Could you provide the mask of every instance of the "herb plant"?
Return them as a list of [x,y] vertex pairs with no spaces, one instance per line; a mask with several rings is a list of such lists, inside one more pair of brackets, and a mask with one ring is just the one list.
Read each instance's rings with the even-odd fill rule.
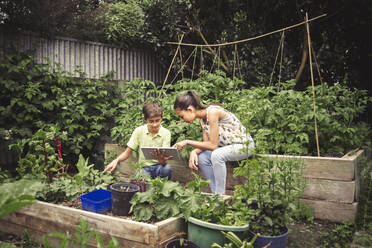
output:
[[281,234],[287,224],[289,223],[295,212],[300,200],[304,186],[302,175],[303,162],[300,160],[283,160],[261,157],[254,157],[253,159],[247,160],[241,163],[239,167],[234,170],[234,175],[246,176],[248,183],[244,185],[237,185],[234,194],[234,202],[233,207],[245,217],[250,224],[251,229],[255,232],[265,235],[276,235]]

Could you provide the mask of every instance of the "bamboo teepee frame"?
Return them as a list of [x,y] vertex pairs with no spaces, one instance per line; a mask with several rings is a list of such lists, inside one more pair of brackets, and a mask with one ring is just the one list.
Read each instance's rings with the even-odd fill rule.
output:
[[[315,94],[314,79],[312,65],[312,55],[313,51],[310,36],[309,23],[313,21],[326,16],[328,14],[323,14],[312,19],[308,19],[308,13],[306,12],[305,20],[302,22],[280,29],[264,34],[258,36],[236,41],[231,42],[227,42],[219,44],[208,44],[205,39],[206,44],[202,44],[182,43],[184,35],[182,35],[178,42],[168,42],[168,44],[177,45],[177,49],[174,55],[171,63],[168,69],[168,71],[163,83],[162,88],[164,87],[176,57],[179,52],[181,57],[181,46],[191,46],[196,48],[200,48],[201,52],[201,57],[204,46],[209,49],[213,47],[218,47],[218,49],[224,46],[235,45],[258,39],[281,32],[283,32],[284,36],[284,31],[298,27],[304,25],[306,26],[307,38],[307,43],[309,51],[309,60],[310,72],[312,84],[313,101],[314,121],[314,125],[316,142],[318,158],[320,156],[320,152],[319,143],[317,122],[316,113],[316,101]],[[321,78],[319,67],[315,56],[314,56],[320,80],[322,82],[322,76]],[[181,65],[181,69],[184,67]],[[234,74],[235,72],[235,66],[234,68]],[[279,45],[282,46],[282,43]]]

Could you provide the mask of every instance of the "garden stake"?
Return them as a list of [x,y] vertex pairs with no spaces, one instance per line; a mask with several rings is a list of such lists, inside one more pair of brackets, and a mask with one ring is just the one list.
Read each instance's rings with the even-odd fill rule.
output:
[[308,14],[306,11],[306,25],[308,41],[309,56],[310,72],[312,84],[313,100],[314,119],[315,133],[316,142],[317,148],[318,157],[320,157],[319,144],[318,132],[317,127],[316,108],[315,96],[314,81],[312,66],[312,59],[310,35],[308,19]]

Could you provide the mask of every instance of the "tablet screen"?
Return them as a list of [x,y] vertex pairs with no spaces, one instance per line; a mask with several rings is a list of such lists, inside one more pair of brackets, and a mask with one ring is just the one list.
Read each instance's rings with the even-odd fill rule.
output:
[[168,147],[141,147],[141,149],[146,159],[158,159],[152,154],[155,154],[156,150],[165,151],[165,156],[171,156],[173,157],[169,160],[180,160],[180,156],[178,151],[176,148]]

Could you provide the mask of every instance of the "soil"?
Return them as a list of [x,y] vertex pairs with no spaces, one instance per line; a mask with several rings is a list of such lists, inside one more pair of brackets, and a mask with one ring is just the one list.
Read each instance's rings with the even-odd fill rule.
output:
[[287,248],[298,248],[300,247],[305,248],[310,248],[319,247],[323,244],[321,236],[322,233],[329,232],[334,228],[335,224],[324,221],[319,220],[315,220],[313,224],[308,224],[300,223],[294,224],[289,226],[290,231],[288,237],[288,241]]

